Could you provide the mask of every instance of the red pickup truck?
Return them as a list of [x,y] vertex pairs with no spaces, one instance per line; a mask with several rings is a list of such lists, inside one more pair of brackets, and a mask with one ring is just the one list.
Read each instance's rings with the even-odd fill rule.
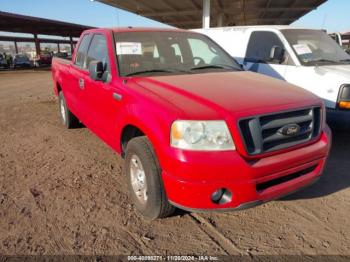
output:
[[81,122],[124,158],[124,171],[135,208],[145,216],[152,219],[169,216],[177,206],[182,209],[200,211],[241,209],[251,207],[287,195],[316,181],[322,172],[331,146],[331,133],[325,121],[325,109],[321,100],[312,94],[283,82],[262,75],[244,71],[221,47],[204,35],[183,30],[132,28],[94,29],[83,32],[71,61],[54,58],[52,68],[55,93],[58,97],[61,116],[67,128],[75,127]]

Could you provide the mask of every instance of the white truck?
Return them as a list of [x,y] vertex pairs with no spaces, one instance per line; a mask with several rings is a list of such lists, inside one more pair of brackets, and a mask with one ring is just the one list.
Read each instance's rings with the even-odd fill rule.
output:
[[328,35],[335,40],[347,53],[350,53],[350,34],[343,34],[339,33],[335,32],[337,33],[332,33]]
[[345,52],[341,47],[322,30],[316,30],[295,28],[288,26],[244,26],[240,27],[230,27],[202,29],[193,30],[205,34],[217,42],[233,57],[242,65],[244,69],[267,75],[284,80],[288,82],[301,87],[315,94],[324,99],[327,108],[341,110],[350,110],[350,55]]

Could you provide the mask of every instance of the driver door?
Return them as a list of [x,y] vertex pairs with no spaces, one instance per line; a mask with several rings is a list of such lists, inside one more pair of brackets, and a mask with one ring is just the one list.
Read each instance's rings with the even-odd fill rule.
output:
[[109,145],[115,144],[116,140],[114,131],[116,126],[118,125],[117,121],[117,117],[124,102],[124,99],[119,100],[115,98],[117,93],[122,98],[123,88],[117,85],[121,84],[117,81],[112,81],[113,79],[111,72],[112,54],[112,40],[108,38],[105,33],[95,33],[92,38],[87,54],[86,63],[88,70],[89,66],[92,61],[101,61],[104,65],[105,70],[104,73],[106,76],[104,81],[92,80],[89,75],[85,80],[84,99],[87,104],[87,108],[89,116],[87,122],[90,129]]

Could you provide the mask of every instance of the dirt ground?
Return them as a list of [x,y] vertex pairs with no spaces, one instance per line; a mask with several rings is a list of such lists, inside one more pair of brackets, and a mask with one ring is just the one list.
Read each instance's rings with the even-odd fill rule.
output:
[[123,160],[95,136],[86,128],[66,130],[60,121],[57,102],[53,94],[50,71],[21,70],[14,72],[0,72],[0,255],[48,254],[53,255],[72,254],[95,255],[138,254],[160,255],[173,254],[200,254],[211,255],[240,254],[253,256],[265,254],[273,255],[280,254],[334,254],[350,255],[350,160],[349,156],[350,144],[350,113],[345,125],[332,116],[330,120],[334,134],[334,143],[329,162],[323,177],[314,185],[282,200],[271,202],[255,208],[239,212],[198,214],[179,211],[171,218],[154,221],[147,221],[134,212],[128,196],[126,182],[121,173]]

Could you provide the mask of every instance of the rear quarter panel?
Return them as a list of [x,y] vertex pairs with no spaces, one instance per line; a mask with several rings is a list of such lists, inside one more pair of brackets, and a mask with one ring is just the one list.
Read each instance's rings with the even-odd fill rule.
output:
[[54,84],[54,92],[57,97],[59,90],[65,83],[65,77],[66,79],[68,72],[69,74],[69,67],[70,61],[65,59],[57,58],[53,58],[52,62],[52,66],[51,68],[52,72],[52,76]]

